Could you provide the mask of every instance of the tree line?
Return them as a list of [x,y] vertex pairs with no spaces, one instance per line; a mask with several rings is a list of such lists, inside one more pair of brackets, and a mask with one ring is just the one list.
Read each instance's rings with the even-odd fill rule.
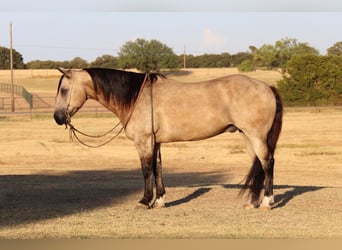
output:
[[[110,55],[106,54],[98,57],[92,62],[88,62],[80,57],[76,57],[70,61],[34,60],[25,64],[23,61],[23,56],[17,51],[13,49],[14,69],[53,69],[58,67],[71,68],[99,67],[112,68],[120,68],[124,69],[135,68],[143,72],[159,71],[163,69],[177,70],[184,67],[191,68],[237,67],[242,72],[253,71],[257,69],[275,69],[280,70],[283,75],[283,79],[279,81],[277,85],[286,105],[294,105],[298,104],[302,105],[337,104],[342,104],[342,41],[337,42],[327,49],[326,55],[320,55],[318,50],[307,43],[300,42],[296,39],[286,38],[277,41],[273,44],[265,44],[259,47],[251,45],[247,51],[234,54],[228,54],[230,53],[194,55],[190,54],[182,55],[176,55],[170,47],[156,40],[147,40],[139,38],[134,41],[127,42],[121,47],[117,56]],[[0,47],[0,69],[9,69],[9,49],[4,47]]]
[[[167,55],[162,53],[155,53],[159,57],[156,59],[152,59],[148,58],[136,61],[135,56],[122,54],[121,56],[115,56],[107,54],[97,57],[94,61],[89,62],[79,57],[76,57],[71,60],[60,61],[50,60],[36,60],[30,61],[25,64],[23,61],[23,56],[14,49],[15,58],[14,59],[14,69],[54,69],[58,67],[71,68],[101,67],[108,68],[120,68],[124,69],[135,68],[143,72],[152,71],[159,71],[163,69],[177,70],[185,67],[188,68],[208,68],[231,67],[236,67],[245,60],[251,58],[251,54],[248,52],[241,52],[232,55],[228,53],[195,55],[190,54],[182,55],[171,54]],[[0,69],[10,69],[9,53],[9,49],[0,46]]]
[[[117,68],[136,68],[141,71],[145,72],[152,71],[159,71],[162,69],[199,68],[232,67],[239,67],[240,71],[251,71],[257,69],[272,69],[277,68],[286,71],[288,61],[295,55],[319,55],[319,51],[307,43],[299,42],[297,39],[287,38],[276,41],[274,44],[265,44],[258,48],[252,45],[244,52],[240,52],[233,54],[226,52],[219,54],[204,54],[200,55],[186,54],[176,55],[170,47],[156,40],[147,40],[139,38],[134,41],[127,41],[120,49],[117,56],[107,54],[97,57],[94,61],[89,62],[79,57],[76,57],[69,61],[35,60],[25,63],[23,61],[23,56],[17,51],[13,49],[14,65],[14,69],[52,69],[57,67],[74,68],[96,67]],[[4,47],[0,47],[0,69],[10,69],[9,49]],[[337,42],[327,50],[327,55],[340,55],[342,50],[342,42]]]

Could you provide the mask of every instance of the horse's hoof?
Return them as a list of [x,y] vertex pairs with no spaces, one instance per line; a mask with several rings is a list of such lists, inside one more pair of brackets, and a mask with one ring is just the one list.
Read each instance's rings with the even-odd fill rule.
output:
[[274,204],[274,199],[273,195],[268,197],[266,196],[264,197],[262,203],[260,205],[260,209],[266,211],[268,211],[272,209],[272,206],[270,205]]
[[160,197],[155,200],[152,206],[152,208],[161,208],[165,207],[165,193],[164,195]]

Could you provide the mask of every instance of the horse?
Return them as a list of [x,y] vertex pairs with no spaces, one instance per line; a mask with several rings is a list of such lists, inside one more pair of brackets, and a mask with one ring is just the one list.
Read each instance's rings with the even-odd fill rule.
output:
[[[274,156],[276,146],[282,127],[283,105],[279,94],[276,88],[256,79],[244,75],[238,74],[200,82],[179,82],[159,73],[139,73],[113,69],[99,68],[69,69],[58,68],[62,75],[58,84],[54,117],[55,122],[59,125],[70,125],[71,118],[83,105],[87,99],[94,99],[116,115],[120,121],[127,137],[134,142],[140,158],[142,174],[144,179],[144,194],[138,205],[148,208],[156,208],[165,207],[165,189],[162,176],[161,143],[201,140],[215,136],[225,132],[239,132],[244,139],[252,164],[238,195],[243,195],[248,190],[247,208],[262,208],[271,209],[274,202],[273,188]],[[156,194],[154,198],[154,191],[153,178],[156,186]],[[264,188],[263,198],[260,194]]]

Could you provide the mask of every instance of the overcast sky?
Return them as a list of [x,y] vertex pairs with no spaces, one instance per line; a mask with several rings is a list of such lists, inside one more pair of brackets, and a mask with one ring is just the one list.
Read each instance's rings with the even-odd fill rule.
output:
[[340,0],[311,1],[303,0],[298,4],[291,0],[278,2],[266,0],[221,1],[217,0],[181,0],[164,1],[148,0],[143,1],[133,0],[116,1],[102,0],[59,0],[58,2],[42,0],[2,0],[0,11],[0,46],[9,47],[9,23],[13,22],[13,47],[23,55],[25,62],[37,59],[42,60],[70,60],[77,56],[84,58],[89,62],[104,54],[110,54],[116,56],[122,45],[128,41],[133,41],[137,38],[156,39],[166,44],[180,55],[186,47],[186,53],[196,54],[228,52],[232,54],[242,51],[247,51],[250,44],[259,47],[264,44],[271,44],[283,38],[295,38],[316,48],[323,54],[336,42],[342,41],[342,8]]

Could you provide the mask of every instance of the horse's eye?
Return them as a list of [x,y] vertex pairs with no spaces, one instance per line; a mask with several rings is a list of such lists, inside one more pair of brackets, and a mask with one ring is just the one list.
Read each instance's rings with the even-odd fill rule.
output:
[[61,95],[64,96],[67,94],[68,90],[69,89],[63,88],[61,88]]

